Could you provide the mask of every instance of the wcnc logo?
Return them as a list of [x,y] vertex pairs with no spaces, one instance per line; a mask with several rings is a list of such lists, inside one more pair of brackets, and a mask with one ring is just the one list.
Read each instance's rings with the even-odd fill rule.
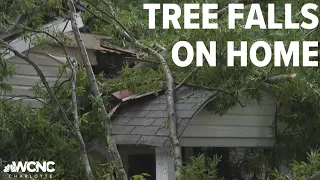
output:
[[52,174],[55,170],[54,167],[55,163],[52,161],[45,161],[41,162],[37,161],[25,161],[27,162],[17,161],[19,162],[12,161],[12,163],[5,166],[3,172],[7,173],[9,178],[15,178],[13,179],[24,178],[29,178],[38,179],[36,178],[45,179],[49,178],[48,179],[52,178]]

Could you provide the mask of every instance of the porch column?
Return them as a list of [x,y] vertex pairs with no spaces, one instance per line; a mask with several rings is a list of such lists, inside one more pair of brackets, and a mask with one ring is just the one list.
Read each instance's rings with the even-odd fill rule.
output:
[[175,173],[174,168],[174,163],[172,155],[171,157],[170,149],[168,148],[157,148],[155,149],[156,155],[156,179],[159,180],[173,180],[174,178]]

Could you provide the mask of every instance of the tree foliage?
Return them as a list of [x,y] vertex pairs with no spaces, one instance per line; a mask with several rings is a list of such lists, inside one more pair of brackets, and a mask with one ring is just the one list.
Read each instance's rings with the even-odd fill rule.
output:
[[181,176],[177,179],[186,180],[196,180],[200,179],[207,180],[216,180],[220,179],[218,177],[217,166],[220,160],[221,159],[217,156],[211,157],[210,158],[206,157],[202,154],[197,157],[191,157],[190,162],[185,164],[181,171]]
[[[289,126],[284,129],[273,127],[273,131],[277,137],[277,152],[279,157],[284,157],[288,158],[299,157],[303,158],[308,148],[316,148],[316,144],[319,144],[318,134],[319,124],[317,110],[319,106],[318,101],[319,95],[319,72],[318,68],[297,67],[274,67],[271,62],[269,66],[262,68],[256,67],[249,63],[247,67],[240,67],[239,63],[235,63],[235,67],[226,67],[227,54],[226,45],[227,41],[234,41],[237,47],[240,41],[248,41],[248,48],[255,42],[260,40],[265,41],[271,44],[275,41],[283,41],[287,47],[290,41],[300,41],[298,42],[319,40],[320,31],[319,28],[312,30],[263,30],[256,28],[248,30],[243,27],[248,13],[250,5],[246,5],[244,20],[238,21],[234,30],[228,29],[228,20],[226,16],[218,20],[219,30],[205,30],[201,29],[197,30],[175,29],[171,28],[167,30],[162,29],[162,10],[156,12],[156,29],[152,30],[148,29],[148,15],[146,11],[141,11],[143,3],[134,1],[127,3],[120,1],[111,2],[113,9],[111,10],[105,1],[96,1],[93,5],[93,0],[89,1],[89,10],[84,15],[88,21],[89,27],[92,27],[92,32],[111,36],[117,39],[118,45],[130,46],[126,40],[119,32],[115,31],[114,25],[118,23],[112,18],[110,18],[110,14],[114,13],[116,18],[129,32],[133,36],[145,44],[151,46],[155,44],[159,44],[169,50],[175,42],[186,40],[194,45],[196,41],[202,40],[208,45],[210,41],[216,41],[218,45],[217,50],[217,56],[218,58],[217,67],[210,67],[207,65],[198,69],[188,80],[186,84],[194,85],[214,90],[223,90],[215,104],[208,104],[209,109],[217,113],[222,114],[235,105],[239,103],[239,99],[242,97],[259,101],[267,94],[273,96],[279,108],[276,116],[277,124],[283,123]],[[154,89],[154,83],[158,86],[164,81],[163,76],[160,71],[156,69],[149,72],[142,71],[134,72],[132,69],[130,73],[132,81],[136,79],[147,79],[151,83],[139,83],[139,91],[135,85],[126,87],[139,92],[145,91],[144,87],[150,90]],[[172,61],[170,56],[168,56],[168,61],[176,82],[179,83],[195,68],[195,65],[184,68],[177,67]],[[287,1],[265,1],[260,3],[263,9],[265,18],[267,19],[267,3],[276,3],[276,12],[275,14],[277,22],[284,22],[284,5]],[[292,2],[292,22],[298,22],[306,21],[300,13],[301,6],[308,3],[319,3],[316,0],[312,1],[302,1]],[[268,81],[268,78],[285,74],[297,74],[296,79],[274,83]],[[190,1],[181,2],[177,1],[170,1],[170,3],[179,3],[181,8],[184,3],[204,3],[201,1]],[[122,77],[126,79],[126,74],[122,73],[118,79],[111,82],[121,82]],[[158,72],[158,80],[148,73]],[[218,1],[220,9],[226,6],[226,2],[223,3]],[[258,57],[263,57],[263,52],[258,51]],[[320,13],[319,9],[314,13],[319,17]],[[160,2],[149,0],[148,3],[158,3]],[[183,14],[179,20],[183,25]],[[289,141],[291,137],[295,137],[296,141]],[[146,59],[152,59],[152,57],[142,56]],[[125,86],[121,85],[118,90]],[[245,101],[240,104],[246,105]],[[160,3],[164,3],[167,1],[162,1]],[[286,149],[290,149],[289,153]]]
[[[312,175],[315,180],[319,178],[320,174],[318,173],[320,170],[320,155],[319,150],[315,150],[308,153],[307,154],[307,161],[303,161],[301,162],[297,161],[293,161],[291,165],[290,166],[290,173],[288,174],[283,174],[278,171],[276,171],[270,176],[275,180],[286,180],[290,179],[299,180],[304,180],[308,178],[312,178]],[[316,173],[317,177],[316,179],[315,175]]]

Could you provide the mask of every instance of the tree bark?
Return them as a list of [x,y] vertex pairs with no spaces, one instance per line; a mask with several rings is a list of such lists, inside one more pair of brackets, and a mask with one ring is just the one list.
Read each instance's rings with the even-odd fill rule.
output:
[[279,83],[277,82],[283,81],[295,79],[297,74],[286,74],[284,75],[279,75],[268,78],[267,81],[269,83],[274,83],[272,84],[277,83]]
[[[126,29],[115,17],[111,17],[110,14],[106,13],[98,7],[94,5],[93,5],[96,9],[102,13],[116,22],[115,26],[120,33],[129,41],[136,47],[146,52],[156,58],[160,63],[164,72],[166,78],[167,86],[166,95],[167,99],[168,111],[168,116],[170,124],[169,129],[169,135],[173,152],[176,175],[177,176],[179,176],[180,172],[180,168],[182,165],[181,147],[180,144],[177,133],[177,126],[175,106],[174,91],[174,80],[171,73],[170,69],[165,59],[162,55],[151,48],[142,44],[132,36],[130,35]],[[99,19],[106,21],[103,18],[94,14],[97,18],[101,18]],[[113,8],[109,5],[110,11]]]
[[167,86],[166,95],[167,99],[168,111],[169,125],[170,123],[169,130],[169,137],[170,139],[173,152],[174,161],[176,176],[179,176],[182,163],[181,148],[177,133],[177,124],[175,106],[174,92],[175,88],[174,84],[174,80],[171,73],[170,69],[164,57],[159,53],[149,47],[146,46],[137,41],[136,39],[121,29],[116,25],[118,31],[122,33],[134,46],[142,50],[155,57],[160,63],[164,72],[166,78]]
[[74,59],[70,64],[70,65],[72,69],[72,78],[71,87],[73,111],[74,119],[74,127],[79,140],[80,148],[80,152],[83,164],[85,168],[86,174],[88,180],[94,180],[94,176],[93,175],[88,157],[88,156],[85,143],[82,136],[79,125],[78,106],[76,91],[76,79],[77,81],[76,73],[77,61]]
[[170,69],[164,57],[152,49],[140,43],[136,40],[132,38],[127,34],[123,32],[126,36],[136,47],[141,49],[145,51],[153,56],[158,59],[161,64],[163,70],[166,78],[167,86],[166,95],[167,99],[168,111],[169,125],[170,123],[169,130],[169,135],[173,152],[174,158],[174,162],[175,166],[176,176],[179,176],[182,163],[181,148],[177,133],[177,124],[175,107],[174,90],[175,92],[174,80],[171,73]]
[[90,87],[91,92],[95,98],[98,98],[98,105],[100,109],[101,117],[105,127],[106,131],[107,145],[111,159],[119,170],[118,174],[120,179],[122,180],[126,180],[128,179],[125,170],[124,172],[122,161],[116,145],[115,139],[112,130],[111,118],[109,117],[106,109],[101,98],[98,96],[100,96],[100,92],[97,84],[95,76],[92,69],[86,49],[84,44],[79,30],[77,26],[75,18],[76,14],[75,8],[72,0],[69,0],[68,4],[69,4],[71,23],[74,35],[77,43],[80,49],[80,54],[82,58],[83,62],[83,63],[88,74],[89,85]]

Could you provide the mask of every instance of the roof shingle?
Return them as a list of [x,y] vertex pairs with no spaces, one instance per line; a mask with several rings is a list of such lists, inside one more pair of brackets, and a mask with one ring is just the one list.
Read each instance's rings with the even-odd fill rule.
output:
[[[159,96],[154,96],[154,95],[130,101],[116,112],[112,119],[113,129],[117,144],[126,144],[130,145],[135,144],[140,144],[160,147],[169,145],[169,132],[166,125],[168,118],[166,96],[163,94]],[[188,87],[182,87],[175,93],[176,102],[177,124],[178,122],[177,128],[178,136],[180,137],[192,118],[211,96],[212,92],[203,90],[195,89]]]

